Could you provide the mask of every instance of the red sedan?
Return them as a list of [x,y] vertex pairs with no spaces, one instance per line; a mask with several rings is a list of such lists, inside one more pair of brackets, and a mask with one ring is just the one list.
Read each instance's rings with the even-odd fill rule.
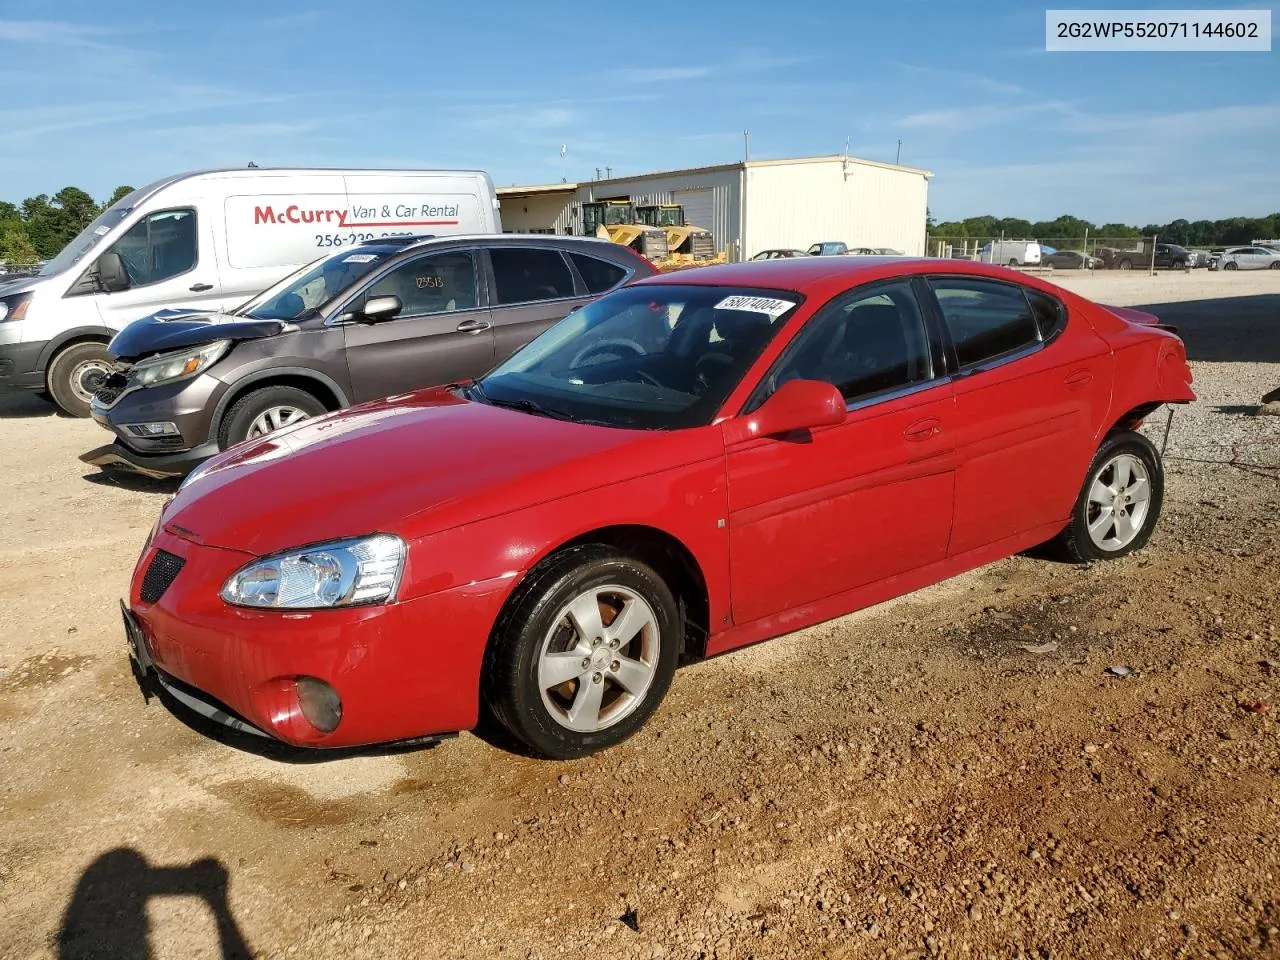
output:
[[368,403],[234,447],[193,474],[165,508],[137,565],[125,618],[134,657],[182,701],[219,720],[300,746],[333,747],[422,738],[472,728],[485,710],[532,750],[552,758],[578,756],[616,744],[635,732],[658,707],[680,661],[714,655],[861,609],[1050,540],[1075,561],[1120,557],[1146,544],[1161,510],[1164,476],[1158,451],[1134,430],[1158,405],[1193,401],[1183,343],[1147,313],[1102,307],[1044,282],[995,267],[939,260],[804,258],[697,269],[644,280],[573,313],[479,381]]

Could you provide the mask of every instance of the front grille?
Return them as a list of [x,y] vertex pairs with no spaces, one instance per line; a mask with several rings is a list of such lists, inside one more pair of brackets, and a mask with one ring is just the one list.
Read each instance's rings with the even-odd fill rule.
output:
[[126,376],[119,372],[113,372],[104,379],[98,389],[94,394],[94,398],[104,406],[108,407],[115,403],[126,388],[128,381]]
[[172,583],[185,564],[185,560],[164,550],[157,550],[145,573],[140,591],[140,599],[148,604],[157,602]]

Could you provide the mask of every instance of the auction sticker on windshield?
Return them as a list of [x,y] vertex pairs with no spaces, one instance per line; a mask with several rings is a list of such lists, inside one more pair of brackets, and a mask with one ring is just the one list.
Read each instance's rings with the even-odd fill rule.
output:
[[782,299],[741,295],[733,295],[725,298],[715,305],[715,309],[722,310],[735,310],[762,313],[768,315],[771,321],[776,319],[795,306],[795,302]]

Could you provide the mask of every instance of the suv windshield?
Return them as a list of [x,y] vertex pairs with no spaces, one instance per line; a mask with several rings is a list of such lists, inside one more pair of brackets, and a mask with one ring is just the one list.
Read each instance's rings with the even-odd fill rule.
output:
[[795,292],[714,286],[647,285],[622,289],[572,313],[483,378],[471,398],[559,417],[611,426],[651,429],[676,429],[708,424],[725,400],[803,298]]
[[386,250],[348,250],[313,263],[292,274],[237,310],[237,314],[255,319],[296,320],[314,310],[318,310],[360,279],[390,255]]

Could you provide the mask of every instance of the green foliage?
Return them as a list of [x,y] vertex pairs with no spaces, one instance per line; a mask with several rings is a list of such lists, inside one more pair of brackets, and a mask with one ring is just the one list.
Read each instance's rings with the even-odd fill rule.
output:
[[1097,225],[1074,216],[1062,215],[1051,221],[1030,222],[1014,218],[998,218],[990,215],[928,225],[928,233],[931,238],[985,240],[999,237],[1057,242],[1084,240],[1086,233],[1090,239],[1119,239],[1157,236],[1160,241],[1193,247],[1247,244],[1256,238],[1280,238],[1280,212],[1257,218],[1231,218],[1215,221],[1178,219],[1166,224],[1146,224],[1141,228],[1114,222]]
[[111,197],[104,206],[108,207],[112,206],[116,203],[132,192],[135,188],[127,185],[123,185],[116,188]]
[[8,221],[0,233],[0,256],[8,265],[25,267],[36,263],[39,259],[35,248],[21,226],[20,221],[16,226]]
[[7,201],[0,201],[0,259],[16,265],[28,265],[54,256],[106,208],[134,190],[129,186],[118,186],[108,203],[100,206],[87,192],[69,185],[51,197],[45,194],[27,198],[19,206]]

